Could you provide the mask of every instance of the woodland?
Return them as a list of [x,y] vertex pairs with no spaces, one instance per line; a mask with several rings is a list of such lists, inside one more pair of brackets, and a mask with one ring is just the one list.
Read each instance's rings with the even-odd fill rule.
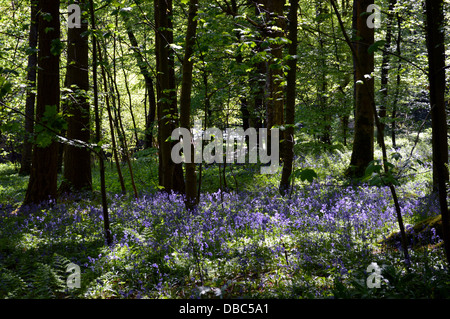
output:
[[[442,299],[450,297],[450,226],[448,206],[448,141],[450,9],[449,0],[152,0],[0,0],[0,235],[0,299],[280,299]],[[234,128],[255,129],[259,138],[267,131],[265,146],[278,163],[272,175],[262,173],[268,162],[250,159],[250,136],[242,140],[245,161],[237,161],[238,151],[225,154],[214,148],[215,161],[193,161],[195,147],[210,151],[207,141],[187,141],[182,162],[174,161],[173,151],[178,142],[171,134],[179,127],[193,133],[196,122],[202,137],[210,127],[225,133]],[[219,141],[217,133],[209,140]]]

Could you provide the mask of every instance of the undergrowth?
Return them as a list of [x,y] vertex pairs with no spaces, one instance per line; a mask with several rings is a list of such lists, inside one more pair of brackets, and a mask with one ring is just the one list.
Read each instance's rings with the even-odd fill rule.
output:
[[[235,166],[226,168],[228,190],[220,190],[217,166],[204,167],[204,186],[198,210],[187,213],[181,196],[156,192],[157,172],[152,154],[138,154],[133,162],[138,182],[140,196],[121,195],[113,165],[108,168],[108,200],[113,243],[110,247],[105,244],[103,233],[103,218],[98,196],[98,185],[94,183],[94,193],[63,196],[57,202],[18,209],[26,178],[17,176],[13,167],[2,164],[0,178],[5,181],[0,198],[0,298],[308,298],[448,298],[450,294],[450,279],[440,237],[436,236],[419,246],[410,245],[411,267],[407,268],[399,245],[386,245],[384,239],[397,229],[395,213],[389,189],[365,184],[350,184],[340,177],[348,163],[350,150],[344,146],[320,155],[297,156],[296,168],[313,168],[319,177],[311,183],[297,180],[290,196],[281,197],[277,189],[279,174],[273,176],[257,175],[258,167]],[[406,168],[402,171],[399,193],[401,209],[407,226],[439,213],[436,199],[429,193],[430,157],[420,143],[410,159],[410,148],[404,146],[396,150],[395,165]],[[69,288],[67,266],[71,263],[80,266],[80,288]],[[369,288],[368,281],[373,274],[367,267],[374,262],[379,266],[379,288]],[[130,177],[124,172],[128,184]]]

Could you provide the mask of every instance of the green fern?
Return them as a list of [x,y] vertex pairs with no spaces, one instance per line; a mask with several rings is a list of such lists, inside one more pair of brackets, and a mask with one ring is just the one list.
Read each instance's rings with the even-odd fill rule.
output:
[[53,259],[44,262],[41,257],[34,261],[30,258],[25,258],[21,261],[20,266],[12,269],[7,268],[0,264],[0,298],[13,298],[17,299],[24,298],[33,298],[46,299],[59,298],[67,296],[67,275],[66,271],[67,265],[71,262],[65,257],[60,255],[54,254]]
[[26,290],[27,285],[25,281],[17,274],[10,270],[0,265],[0,298],[5,299],[10,299],[10,298],[14,299],[19,298],[23,295]]

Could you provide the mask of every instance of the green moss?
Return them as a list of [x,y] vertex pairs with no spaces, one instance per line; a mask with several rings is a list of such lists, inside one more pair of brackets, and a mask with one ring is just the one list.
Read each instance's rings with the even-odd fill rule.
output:
[[[442,227],[442,219],[440,214],[436,216],[430,217],[417,223],[414,225],[406,228],[407,243],[411,246],[418,247],[434,243],[436,240],[434,236],[438,236],[442,239],[443,238]],[[391,233],[387,238],[382,241],[382,244],[391,247],[400,245],[401,241],[400,231],[396,231],[398,232]],[[435,234],[433,231],[434,228]]]

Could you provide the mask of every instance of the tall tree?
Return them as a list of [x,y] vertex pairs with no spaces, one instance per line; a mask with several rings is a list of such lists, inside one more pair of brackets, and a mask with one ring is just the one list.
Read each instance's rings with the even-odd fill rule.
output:
[[20,171],[18,172],[22,175],[27,175],[31,173],[32,150],[33,146],[31,140],[34,129],[35,103],[36,97],[34,91],[36,85],[37,65],[38,26],[38,6],[37,1],[32,0],[30,5],[31,9],[31,14],[29,36],[29,50],[30,50],[28,58],[27,75],[28,88],[27,92],[25,108],[25,129],[26,133],[23,146]]
[[[98,97],[97,72],[98,63],[97,56],[97,51],[98,43],[96,35],[96,22],[94,4],[94,0],[89,0],[89,11],[91,23],[92,37],[92,67],[93,89],[95,124],[95,137],[96,143],[100,143],[101,139],[101,125],[99,108]],[[108,245],[112,245],[112,240],[110,227],[108,207],[106,192],[105,172],[104,157],[104,152],[102,148],[98,147],[98,155],[100,170],[100,186],[102,203],[103,219],[104,233],[106,242]]]
[[296,91],[297,44],[298,40],[297,41],[298,16],[297,12],[298,8],[298,0],[290,0],[289,23],[289,39],[291,42],[289,45],[289,52],[290,58],[288,62],[288,67],[286,93],[286,111],[285,116],[286,128],[284,132],[284,138],[285,142],[284,146],[284,160],[280,185],[280,190],[281,194],[285,194],[289,188],[291,172],[293,167],[294,149],[294,133],[295,113]]
[[174,191],[183,194],[185,189],[182,165],[174,163],[171,158],[171,150],[175,143],[170,140],[171,134],[174,129],[179,126],[179,122],[177,106],[177,97],[174,68],[174,53],[171,46],[173,43],[173,28],[172,17],[173,13],[172,0],[154,0],[154,7],[155,29],[155,44],[157,79],[157,105],[158,127],[159,157],[159,184],[166,192]]
[[392,38],[392,24],[394,17],[393,10],[396,4],[397,0],[389,0],[389,13],[387,21],[387,26],[385,42],[384,49],[382,54],[381,75],[381,91],[382,97],[379,109],[379,114],[381,121],[380,125],[383,132],[377,131],[377,138],[378,144],[382,145],[381,144],[380,138],[384,133],[385,126],[384,119],[386,117],[386,113],[389,93],[388,90],[389,77],[390,61],[390,50]]
[[[197,22],[196,16],[197,12],[198,0],[192,0],[189,2],[188,21],[185,44],[184,58],[182,68],[182,84],[180,98],[180,123],[181,127],[190,130],[191,104],[192,79],[193,65],[192,57],[194,50]],[[185,185],[186,205],[188,208],[192,208],[198,203],[197,192],[197,181],[195,169],[193,143],[191,140],[191,159],[185,163]]]
[[369,5],[373,4],[373,0],[354,0],[356,20],[356,32],[357,40],[355,44],[356,59],[360,65],[355,68],[355,122],[353,146],[349,173],[356,176],[362,176],[367,166],[374,158],[374,94],[374,80],[372,74],[374,70],[374,54],[369,52],[369,48],[374,42],[374,29],[369,27],[367,23],[367,16],[365,13]]
[[[72,92],[68,101],[67,110],[67,130],[66,135],[68,139],[78,140],[87,143],[90,141],[90,105],[87,97],[87,93],[89,89],[89,73],[88,69],[89,57],[89,53],[88,36],[86,32],[88,28],[88,21],[83,17],[80,27],[72,28],[68,29],[66,86],[73,91]],[[91,189],[92,185],[91,174],[91,154],[89,149],[84,147],[75,146],[70,144],[65,144],[64,157],[64,179],[63,190],[82,190]],[[75,1],[82,8],[82,12],[86,12],[87,4],[85,0]]]
[[446,187],[449,180],[448,163],[447,121],[445,97],[446,78],[445,73],[445,56],[443,0],[425,0],[426,22],[426,34],[429,68],[428,72],[430,88],[430,97],[432,124],[433,176],[433,188],[438,191],[440,206],[441,210],[444,245],[448,262],[450,263],[450,223],[447,202],[447,192]]
[[[39,27],[38,31],[39,37],[38,70],[37,87],[36,122],[45,124],[45,113],[48,108],[59,109],[60,99],[60,77],[59,73],[60,57],[60,27],[59,12],[60,0],[43,0],[39,2]],[[58,145],[53,139],[46,145],[35,145],[32,158],[32,168],[28,185],[24,201],[24,204],[37,203],[51,199],[56,199],[57,195],[57,175]]]
[[284,35],[284,28],[285,24],[284,15],[284,1],[278,1],[260,0],[261,11],[266,13],[267,21],[265,24],[264,32],[270,42],[270,48],[271,58],[267,72],[267,98],[266,111],[268,134],[269,135],[268,142],[270,145],[271,137],[270,129],[275,126],[279,126],[284,124],[284,107],[283,76],[284,76],[282,67],[283,51],[283,41],[279,41]]
[[328,104],[327,97],[327,59],[325,47],[325,42],[323,32],[321,29],[321,25],[326,21],[326,8],[324,7],[323,0],[318,0],[316,3],[316,16],[318,35],[318,42],[319,46],[318,51],[318,57],[317,61],[318,65],[318,78],[316,92],[317,90],[317,104],[319,109],[322,114],[322,123],[320,127],[319,137],[320,141],[327,144],[331,144],[331,115],[329,111],[327,105]]
[[396,50],[396,54],[398,57],[397,74],[396,78],[395,91],[393,99],[394,99],[392,107],[391,120],[391,134],[392,144],[395,149],[396,145],[396,125],[397,107],[400,90],[401,77],[402,61],[401,56],[402,52],[401,48],[402,38],[402,24],[401,19],[398,12],[396,14],[397,23],[397,27]]
[[[390,189],[395,207],[397,216],[398,223],[400,230],[401,242],[405,260],[405,263],[409,268],[410,264],[410,259],[409,255],[405,229],[401,212],[401,208],[399,202],[395,187],[391,180],[386,183]],[[330,0],[331,3],[337,17],[346,42],[351,50],[354,61],[354,65],[358,71],[355,75],[364,71],[363,63],[359,59],[357,48],[352,43],[347,34],[338,9],[335,0]],[[376,108],[375,103],[371,104],[373,117],[373,120],[380,133],[379,141],[380,141],[382,152],[382,162],[385,175],[389,173],[389,167],[387,161],[387,152],[384,140],[383,130],[380,129],[381,125],[379,117]],[[372,80],[370,76],[361,78],[361,82],[364,84]],[[371,94],[373,100],[373,91],[371,92],[371,85],[365,85],[364,88]],[[359,10],[356,5],[355,8],[354,13]],[[351,173],[355,174],[355,169]]]

